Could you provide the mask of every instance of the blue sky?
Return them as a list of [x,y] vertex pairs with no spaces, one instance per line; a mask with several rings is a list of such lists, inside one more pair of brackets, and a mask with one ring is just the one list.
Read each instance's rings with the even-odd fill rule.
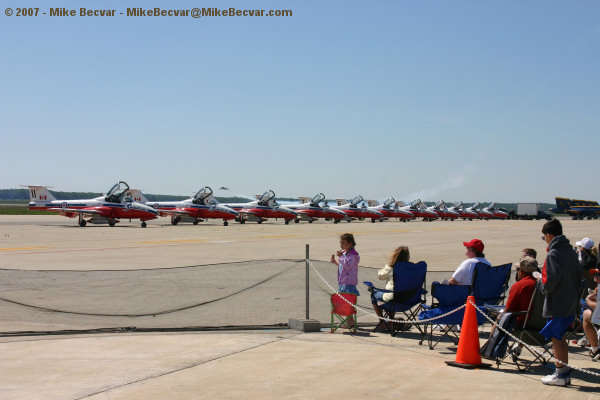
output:
[[0,15],[0,157],[0,188],[12,188],[22,184],[45,184],[64,191],[103,191],[119,179],[152,194],[191,194],[204,185],[232,188],[232,192],[252,195],[270,188],[283,197],[324,193],[329,197],[385,198],[459,201],[552,201],[555,196],[600,200],[600,187],[594,178],[599,170],[600,120],[600,1],[381,1],[369,3],[362,1],[63,1],[43,2],[55,7],[115,8],[123,12],[127,7],[292,9],[293,17],[205,17],[200,19],[168,17],[7,17],[4,9],[41,5],[27,1],[3,0]]

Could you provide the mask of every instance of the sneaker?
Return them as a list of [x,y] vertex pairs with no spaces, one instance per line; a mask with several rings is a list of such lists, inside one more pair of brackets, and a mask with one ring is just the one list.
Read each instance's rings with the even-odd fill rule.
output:
[[522,351],[522,347],[519,346],[519,343],[514,343],[512,347],[511,348],[511,355],[512,353],[513,357],[518,358],[520,355]]
[[554,374],[546,376],[545,377],[541,379],[542,383],[547,385],[562,386],[566,386],[571,383],[570,382],[570,377],[568,372],[566,373],[561,373],[555,372]]
[[582,347],[586,347],[589,346],[589,341],[585,335],[577,341],[574,341],[576,344]]
[[593,361],[597,361],[600,357],[600,348],[599,348],[595,351],[594,351],[590,349],[589,354]]

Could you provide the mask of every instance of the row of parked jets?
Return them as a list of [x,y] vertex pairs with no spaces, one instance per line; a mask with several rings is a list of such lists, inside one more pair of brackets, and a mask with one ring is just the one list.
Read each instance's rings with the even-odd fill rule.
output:
[[361,219],[370,220],[374,222],[394,218],[405,222],[417,218],[421,218],[426,221],[463,219],[467,220],[480,219],[507,219],[509,214],[494,207],[494,203],[480,209],[480,203],[465,208],[461,201],[449,207],[441,200],[435,206],[426,207],[418,198],[407,206],[390,197],[381,204],[372,200],[365,201],[360,195],[348,201],[344,199],[336,199],[337,205],[329,205],[323,193],[319,193],[312,197],[299,197],[300,204],[278,204],[273,190],[268,190],[253,201],[242,203],[221,204],[216,199],[211,188],[206,186],[201,189],[191,198],[181,201],[168,201],[152,202],[147,199],[140,190],[130,188],[127,183],[120,181],[110,188],[105,195],[93,199],[73,200],[57,200],[50,192],[47,186],[28,185],[30,197],[29,209],[51,211],[72,218],[78,217],[80,226],[85,227],[87,223],[115,225],[121,219],[140,219],[142,228],[147,226],[146,221],[162,217],[170,217],[173,226],[182,221],[189,221],[195,224],[207,219],[222,219],[225,226],[232,220],[242,223],[253,221],[259,223],[272,218],[282,218],[286,223],[305,221],[311,223],[318,219],[330,220],[336,223]]

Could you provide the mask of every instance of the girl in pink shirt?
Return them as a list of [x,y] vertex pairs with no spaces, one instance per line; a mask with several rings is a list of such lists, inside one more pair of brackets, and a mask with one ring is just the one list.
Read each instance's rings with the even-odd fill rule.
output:
[[353,235],[349,233],[347,233],[340,236],[340,246],[342,250],[337,250],[337,255],[339,258],[339,262],[335,260],[335,255],[331,255],[330,261],[335,264],[338,264],[338,278],[339,292],[346,292],[360,295],[356,287],[358,280],[358,268],[360,257],[355,248],[356,244]]

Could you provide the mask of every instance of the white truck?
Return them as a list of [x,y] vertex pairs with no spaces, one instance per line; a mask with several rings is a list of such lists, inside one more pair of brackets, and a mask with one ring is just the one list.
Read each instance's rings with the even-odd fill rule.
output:
[[517,209],[515,213],[511,215],[511,219],[527,219],[531,220],[534,219],[538,220],[543,219],[550,219],[551,215],[540,209],[540,203],[517,203]]

